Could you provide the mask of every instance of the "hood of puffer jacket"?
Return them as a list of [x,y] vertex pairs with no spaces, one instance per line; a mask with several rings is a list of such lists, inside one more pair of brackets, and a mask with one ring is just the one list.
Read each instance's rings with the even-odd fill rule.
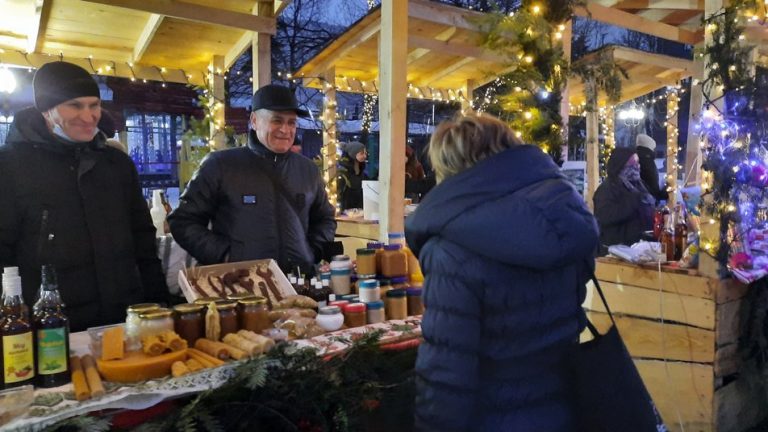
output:
[[608,161],[606,169],[609,178],[617,178],[620,173],[632,155],[636,154],[636,148],[620,147],[616,147],[613,151]]
[[49,150],[61,153],[66,153],[71,152],[78,148],[88,147],[94,149],[102,149],[106,148],[106,138],[104,134],[100,132],[90,142],[84,143],[74,143],[65,141],[52,134],[49,130],[44,118],[37,109],[30,107],[17,112],[14,116],[14,120],[11,126],[6,140],[6,144],[11,146],[32,144]]
[[598,232],[596,222],[571,184],[566,180],[550,157],[534,146],[522,145],[510,149],[479,162],[473,167],[447,179],[430,191],[414,213],[406,221],[406,235],[409,246],[418,254],[428,241],[434,237],[441,237],[478,254],[512,265],[541,269],[551,269],[592,256],[598,244]]

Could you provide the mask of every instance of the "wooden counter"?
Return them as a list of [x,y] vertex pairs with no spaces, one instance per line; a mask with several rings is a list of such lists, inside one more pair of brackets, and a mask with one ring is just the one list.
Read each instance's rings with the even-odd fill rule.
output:
[[379,225],[378,221],[367,220],[360,218],[349,218],[341,216],[336,218],[337,225],[336,234],[336,240],[342,242],[346,254],[354,258],[356,249],[366,247],[367,243],[379,240]]
[[[669,268],[643,267],[607,258],[598,258],[596,273],[615,318],[620,333],[670,431],[741,431],[757,423],[764,415],[761,404],[765,399],[762,389],[745,381],[744,375],[740,375],[741,361],[737,353],[741,316],[748,305],[745,298],[750,287],[733,280],[718,280],[702,276],[694,271]],[[590,281],[584,306],[593,323],[602,331],[609,329],[610,321],[601,301]]]

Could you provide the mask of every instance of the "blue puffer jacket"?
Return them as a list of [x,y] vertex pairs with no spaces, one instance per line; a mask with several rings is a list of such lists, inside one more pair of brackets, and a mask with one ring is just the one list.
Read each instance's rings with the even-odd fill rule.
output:
[[513,148],[482,161],[472,168],[447,179],[430,192],[414,214],[406,222],[407,243],[419,257],[425,275],[424,300],[426,309],[422,325],[424,340],[419,350],[416,368],[417,378],[416,425],[419,430],[451,431],[456,430],[542,432],[575,430],[569,401],[566,366],[568,353],[574,348],[585,319],[581,305],[585,294],[585,285],[594,267],[593,255],[598,243],[598,230],[594,219],[575,190],[560,174],[557,166],[538,148],[526,145]]

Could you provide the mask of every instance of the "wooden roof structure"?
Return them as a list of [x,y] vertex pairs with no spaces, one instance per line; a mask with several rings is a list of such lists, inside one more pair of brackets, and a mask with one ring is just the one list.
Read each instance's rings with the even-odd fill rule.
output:
[[78,64],[93,72],[103,75],[138,79],[201,84],[213,56],[223,56],[226,69],[251,45],[255,34],[275,34],[275,16],[259,16],[259,7],[268,4],[276,14],[290,2],[279,0],[138,0],[5,0],[0,18],[0,63],[25,67],[38,67],[47,62],[61,59]]

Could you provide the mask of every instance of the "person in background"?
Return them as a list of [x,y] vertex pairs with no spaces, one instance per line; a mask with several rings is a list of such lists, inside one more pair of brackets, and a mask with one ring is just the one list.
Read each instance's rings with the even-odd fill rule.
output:
[[127,154],[128,150],[126,146],[124,146],[122,142],[114,138],[116,131],[116,125],[113,116],[106,110],[102,109],[102,115],[99,121],[98,126],[99,130],[105,135],[106,139],[105,143],[109,146],[116,148]]
[[639,159],[640,171],[640,177],[649,193],[655,198],[657,202],[663,200],[668,200],[668,193],[665,186],[663,189],[659,185],[659,174],[655,162],[655,156],[656,142],[649,136],[645,134],[639,134],[636,138],[636,151]]
[[33,86],[35,107],[22,110],[16,114],[4,147],[0,148],[0,266],[19,266],[25,303],[32,306],[39,288],[41,264],[53,264],[58,274],[59,288],[72,331],[124,321],[127,306],[134,303],[165,301],[168,293],[155,245],[155,230],[142,194],[136,167],[126,154],[105,144],[105,137],[97,128],[102,113],[99,88],[88,72],[77,65],[64,62],[54,62],[43,65],[34,75]]
[[312,272],[314,265],[323,258],[328,259],[336,228],[335,211],[329,201],[319,170],[312,160],[290,151],[295,139],[298,115],[307,116],[308,112],[300,108],[290,88],[274,85],[267,85],[254,92],[250,121],[251,129],[247,146],[213,152],[207,155],[181,197],[179,205],[168,217],[173,238],[202,265],[260,259],[274,259],[285,272],[301,267],[303,272]]
[[337,183],[339,187],[340,204],[342,210],[351,209],[355,208],[359,209],[363,208],[363,194],[362,181],[368,179],[364,173],[367,159],[367,151],[364,145],[360,142],[352,141],[343,145],[343,154],[338,163],[338,176]]
[[423,167],[416,156],[415,151],[410,146],[406,146],[406,161],[405,168],[406,180],[410,180],[417,181],[424,179],[425,175]]
[[655,199],[648,191],[640,177],[640,167],[638,157],[634,149],[618,147],[614,149],[607,164],[607,177],[598,187],[593,197],[594,213],[600,228],[601,255],[607,254],[607,246],[620,244],[631,245],[639,241],[644,232],[653,229],[653,215],[655,208]]
[[593,267],[598,237],[596,222],[571,184],[566,180],[550,157],[535,146],[521,144],[506,124],[488,115],[468,115],[440,124],[430,140],[429,155],[438,183],[406,221],[406,240],[412,251],[418,255],[425,277],[424,292],[425,311],[422,322],[423,341],[420,345],[415,367],[417,391],[415,406],[416,430],[444,431],[449,430],[570,432],[576,430],[570,390],[572,385],[568,361],[586,321],[581,306]]

